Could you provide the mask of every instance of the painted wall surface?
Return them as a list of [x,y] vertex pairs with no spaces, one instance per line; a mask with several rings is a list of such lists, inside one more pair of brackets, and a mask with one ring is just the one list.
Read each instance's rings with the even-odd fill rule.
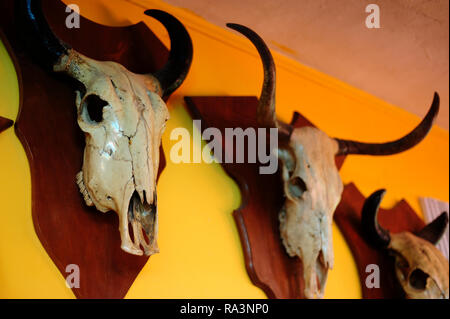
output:
[[[225,1],[207,0],[167,0],[167,2],[193,12],[210,22],[222,27],[228,22],[244,23],[255,30],[264,38],[271,48],[306,65],[332,76],[419,116],[423,115],[423,110],[435,89],[440,92],[442,109],[436,123],[448,130],[449,120],[449,0],[420,1],[422,0],[287,0],[280,1],[266,0],[229,0]],[[367,13],[365,8],[370,4],[376,4],[379,9],[379,28],[366,28],[366,18],[373,13],[371,7]]]
[[[127,294],[127,298],[265,298],[264,292],[252,285],[247,275],[237,230],[231,214],[240,204],[240,194],[237,186],[218,164],[174,164],[169,161],[158,183],[158,197],[160,217],[159,244],[161,252],[151,257]],[[169,139],[170,131],[177,127],[185,127],[192,131],[192,123],[184,105],[183,95],[258,95],[263,77],[260,60],[251,44],[241,36],[208,23],[194,14],[156,0],[110,1],[64,0],[65,3],[77,3],[84,17],[106,25],[127,25],[144,21],[168,47],[170,41],[163,27],[143,14],[144,9],[156,8],[168,11],[178,17],[187,27],[194,43],[194,58],[191,70],[184,84],[168,101],[171,116],[163,140],[163,148],[167,155],[174,142]],[[298,110],[331,136],[381,142],[396,138],[413,128],[421,120],[417,116],[274,52],[277,69],[277,116],[288,122],[294,110]],[[0,134],[0,244],[0,298],[74,298],[73,294],[65,285],[64,279],[45,252],[34,231],[31,216],[31,186],[28,162],[22,146],[11,128]],[[418,196],[428,196],[448,201],[449,187],[449,137],[447,131],[435,127],[424,142],[414,149],[400,155],[384,157],[350,156],[340,172],[345,183],[354,182],[365,196],[382,187],[389,189],[382,206],[389,207],[403,197],[421,215]],[[338,229],[333,225],[333,242],[335,253],[335,267],[330,273],[325,298],[361,298],[360,286],[355,265],[348,247]],[[16,73],[2,43],[0,49],[0,116],[16,119],[19,100]],[[423,115],[429,105],[424,105]]]

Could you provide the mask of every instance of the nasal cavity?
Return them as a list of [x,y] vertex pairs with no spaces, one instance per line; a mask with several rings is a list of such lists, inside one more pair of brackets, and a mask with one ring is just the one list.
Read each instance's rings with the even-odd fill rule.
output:
[[88,114],[90,120],[94,122],[99,123],[103,120],[103,107],[109,104],[98,96],[96,95],[90,95],[85,99],[85,103]]

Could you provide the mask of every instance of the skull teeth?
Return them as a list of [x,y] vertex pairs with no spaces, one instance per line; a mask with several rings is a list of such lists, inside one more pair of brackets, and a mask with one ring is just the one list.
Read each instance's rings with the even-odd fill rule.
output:
[[80,171],[76,176],[76,182],[79,188],[80,193],[83,195],[85,201],[88,206],[92,206],[94,205],[86,188],[84,184],[82,171]]
[[[156,211],[154,212],[155,216],[151,214],[151,204],[148,204],[144,196],[144,200],[142,201],[137,191],[135,191],[130,200],[128,214],[128,221],[131,225],[134,239],[132,243],[133,248],[140,251],[140,245],[143,248],[145,255],[149,256],[159,252],[159,250],[156,242],[157,230],[157,220]],[[152,219],[149,222],[148,218]],[[142,233],[145,232],[146,236]]]

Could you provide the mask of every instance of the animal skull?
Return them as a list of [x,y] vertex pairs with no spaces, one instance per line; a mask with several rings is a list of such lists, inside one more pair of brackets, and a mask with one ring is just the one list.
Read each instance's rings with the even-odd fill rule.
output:
[[278,127],[280,141],[278,153],[281,162],[282,180],[284,184],[285,203],[279,215],[281,240],[289,256],[298,256],[303,264],[303,277],[305,284],[304,294],[308,298],[323,297],[328,271],[333,265],[332,235],[331,230],[334,211],[340,200],[343,189],[343,185],[334,161],[336,155],[358,154],[373,155],[390,155],[404,151],[418,144],[427,134],[439,109],[439,97],[436,92],[431,107],[424,119],[414,130],[404,137],[392,142],[378,144],[364,143],[328,137],[325,133],[316,128],[308,127],[296,128],[275,119],[275,66],[270,51],[262,40],[255,32],[244,26],[237,24],[227,24],[227,26],[245,35],[255,46],[262,60],[264,71],[264,80],[257,111],[257,120],[260,127]]
[[[53,69],[58,72],[65,72],[82,83],[86,89],[84,96],[77,90],[76,103],[79,126],[85,134],[86,142],[82,172],[77,175],[77,182],[87,204],[96,207],[100,212],[116,211],[119,216],[119,226],[123,250],[136,255],[142,255],[139,245],[143,247],[147,255],[158,252],[157,241],[156,179],[159,165],[159,150],[163,131],[169,115],[166,105],[157,93],[156,80],[144,75],[133,74],[117,63],[97,61],[88,58],[73,50],[69,50],[69,54],[61,58]],[[132,223],[134,242],[129,237],[128,222]],[[141,231],[145,231],[149,244],[145,240]]]
[[449,299],[449,264],[447,260],[438,249],[434,246],[439,240],[446,229],[448,222],[448,216],[446,212],[443,213],[436,219],[424,228],[417,236],[409,232],[403,232],[391,234],[379,225],[377,219],[378,208],[386,190],[380,190],[375,192],[366,200],[362,212],[362,225],[364,233],[368,238],[371,243],[378,247],[387,249],[395,258],[395,270],[396,276],[407,297],[411,299]]
[[334,162],[335,155],[338,150],[338,143],[323,132],[313,127],[303,127],[293,131],[289,143],[289,149],[279,149],[279,157],[282,163],[282,178],[284,182],[284,193],[286,197],[284,206],[279,216],[281,238],[288,254],[293,257],[298,255],[303,262],[306,298],[323,297],[325,283],[327,278],[328,269],[333,267],[333,253],[331,227],[334,211],[339,202],[343,189],[343,184]]
[[439,250],[429,242],[414,235],[408,232],[401,232],[403,233],[393,234],[388,248],[394,253],[395,259],[396,275],[407,296],[413,299],[436,299],[449,298],[449,263]]
[[[168,97],[183,81],[189,69],[192,57],[192,45],[189,35],[181,23],[172,16],[159,10],[147,10],[146,14],[154,17],[164,24],[168,30],[173,45],[166,67],[154,74],[136,74],[129,71],[123,66],[114,62],[96,61],[85,56],[63,44],[54,36],[43,17],[39,1],[24,1],[25,9],[25,21],[31,25],[30,29],[46,41],[46,55],[55,72],[63,72],[77,80],[83,85],[83,92],[76,91],[76,104],[79,126],[85,134],[85,146],[82,170],[76,175],[76,181],[87,205],[94,206],[101,212],[115,211],[118,215],[122,249],[130,254],[143,255],[142,247],[146,256],[159,252],[157,243],[158,225],[156,186],[159,164],[161,139],[169,113],[162,97]],[[130,235],[129,223],[133,233],[133,241]]]

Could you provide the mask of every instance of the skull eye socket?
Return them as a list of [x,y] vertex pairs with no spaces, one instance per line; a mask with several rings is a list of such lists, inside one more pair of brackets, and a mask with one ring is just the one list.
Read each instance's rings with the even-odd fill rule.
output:
[[429,276],[429,275],[419,269],[415,269],[410,275],[409,280],[410,285],[415,288],[419,290],[423,290],[426,288],[427,280]]
[[82,111],[83,113],[83,117],[91,122],[98,123],[102,122],[103,118],[103,108],[109,104],[98,96],[93,94],[88,96],[84,99]]
[[300,177],[296,176],[289,180],[288,186],[290,194],[294,197],[300,198],[307,189],[305,182]]

